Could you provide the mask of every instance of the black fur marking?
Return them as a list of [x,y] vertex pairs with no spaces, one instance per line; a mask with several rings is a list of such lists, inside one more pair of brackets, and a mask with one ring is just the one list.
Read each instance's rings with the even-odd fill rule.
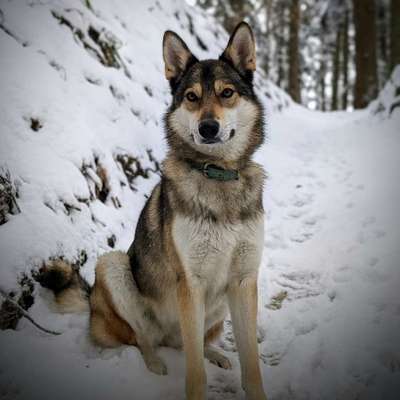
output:
[[67,276],[64,272],[57,269],[46,270],[40,271],[36,278],[40,285],[46,288],[53,290],[56,294],[60,292],[68,287],[71,281],[71,276]]
[[191,68],[194,65],[200,61],[194,56],[192,54],[191,56],[187,63],[186,68],[179,76],[175,78],[171,78],[169,81],[171,90],[171,94],[174,95],[180,83],[184,77]]
[[244,74],[239,71],[235,66],[230,59],[225,56],[223,52],[219,58],[219,60],[227,64],[237,72],[248,85],[252,85],[253,80],[254,76],[253,71],[249,70],[246,70]]

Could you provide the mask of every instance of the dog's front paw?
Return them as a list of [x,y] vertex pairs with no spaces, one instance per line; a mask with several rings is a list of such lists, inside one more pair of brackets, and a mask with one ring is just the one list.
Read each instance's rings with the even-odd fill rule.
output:
[[230,361],[228,357],[225,356],[216,349],[212,347],[209,347],[205,349],[205,358],[206,358],[213,364],[221,368],[226,369],[232,369],[232,366]]
[[144,357],[144,360],[147,367],[150,371],[158,375],[167,375],[168,371],[166,365],[162,359],[156,355],[153,355],[149,357]]

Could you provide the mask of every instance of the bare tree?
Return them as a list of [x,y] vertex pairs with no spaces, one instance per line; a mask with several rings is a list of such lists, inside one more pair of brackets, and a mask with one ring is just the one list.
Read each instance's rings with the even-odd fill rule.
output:
[[391,11],[390,34],[390,45],[391,49],[390,63],[391,71],[396,65],[400,64],[400,0],[391,0]]
[[300,8],[300,4],[299,0],[291,0],[290,7],[290,31],[288,51],[289,67],[289,85],[288,89],[289,93],[296,102],[301,103],[300,78],[300,65],[299,42],[299,34],[301,14]]
[[353,14],[355,29],[356,61],[356,78],[354,94],[354,108],[364,108],[377,94],[377,68],[376,45],[376,25],[375,0],[353,0]]
[[343,28],[339,25],[337,30],[335,46],[333,52],[333,57],[332,64],[333,68],[332,77],[332,97],[331,110],[338,110],[338,91],[339,87],[340,69],[341,41]]
[[284,1],[280,1],[278,7],[277,16],[278,26],[277,39],[276,37],[277,45],[277,63],[278,65],[277,84],[279,87],[283,87],[286,80],[285,70],[284,65],[285,58],[284,51],[286,46],[285,33],[285,24],[286,20],[285,16],[286,12],[286,6]]
[[348,105],[349,80],[348,78],[349,64],[349,44],[350,46],[349,39],[349,11],[348,7],[345,11],[342,40],[342,79],[343,77],[342,86],[342,109],[346,110]]
[[272,11],[273,10],[272,5],[273,0],[264,0],[265,13],[266,21],[266,48],[264,62],[264,69],[266,73],[267,76],[269,76],[270,69],[271,53],[272,28],[272,22],[273,18]]

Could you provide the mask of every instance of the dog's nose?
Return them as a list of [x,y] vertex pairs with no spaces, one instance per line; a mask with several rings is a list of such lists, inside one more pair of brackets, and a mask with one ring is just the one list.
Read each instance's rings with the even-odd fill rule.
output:
[[211,139],[215,139],[219,131],[219,124],[216,120],[212,119],[208,119],[201,121],[199,124],[199,132],[201,136],[205,139],[209,140]]

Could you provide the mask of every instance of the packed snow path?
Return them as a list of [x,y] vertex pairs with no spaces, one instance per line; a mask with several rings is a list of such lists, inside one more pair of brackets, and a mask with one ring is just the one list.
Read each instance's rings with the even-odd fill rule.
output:
[[301,108],[293,108],[271,120],[270,141],[262,155],[270,175],[265,196],[265,206],[267,214],[265,254],[261,280],[261,325],[263,329],[262,357],[265,362],[264,375],[271,399],[396,399],[400,386],[400,351],[399,241],[400,235],[398,207],[400,203],[399,164],[399,118],[384,122],[373,119],[365,111],[352,114],[338,113],[310,113]]
[[[367,112],[347,113],[313,113],[296,106],[268,117],[269,139],[256,158],[264,164],[269,174],[265,192],[266,225],[265,250],[260,276],[259,331],[260,353],[265,385],[270,400],[303,399],[395,399],[400,387],[400,354],[399,241],[398,206],[400,202],[398,113],[392,119],[382,121],[371,117]],[[46,290],[40,290],[31,311],[41,322],[64,332],[61,337],[49,337],[22,320],[18,331],[1,332],[3,350],[0,372],[1,398],[8,399],[155,399],[184,399],[184,356],[182,352],[161,348],[160,353],[168,365],[168,376],[160,377],[147,371],[137,349],[131,347],[102,351],[91,346],[87,339],[87,316],[58,315],[50,311],[51,296]],[[208,399],[245,399],[240,384],[239,366],[229,320],[220,344],[233,362],[233,371],[224,371],[207,362]],[[122,242],[129,244],[133,232],[128,232]]]

